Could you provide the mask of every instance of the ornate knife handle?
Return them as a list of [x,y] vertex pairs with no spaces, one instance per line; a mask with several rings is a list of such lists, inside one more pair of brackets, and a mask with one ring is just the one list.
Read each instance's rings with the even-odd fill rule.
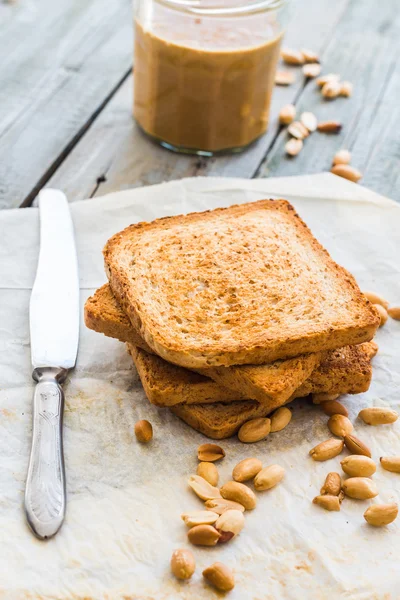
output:
[[38,368],[33,371],[33,378],[37,383],[34,394],[33,411],[33,423],[32,444],[25,493],[25,509],[28,522],[34,534],[42,540],[53,536],[61,526],[65,515],[66,499],[62,428],[64,404],[64,394],[60,384],[65,380],[68,370],[55,368]]

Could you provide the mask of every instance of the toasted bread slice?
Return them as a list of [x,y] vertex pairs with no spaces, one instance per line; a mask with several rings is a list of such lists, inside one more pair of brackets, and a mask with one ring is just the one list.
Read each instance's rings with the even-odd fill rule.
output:
[[[354,394],[367,391],[370,384],[372,369],[369,361],[376,354],[377,346],[373,341],[356,346],[345,347],[339,351],[330,351],[327,357],[315,371],[308,381],[295,392],[290,400],[313,393],[323,393]],[[235,434],[243,423],[250,419],[258,417],[264,417],[277,407],[271,404],[268,408],[254,401],[245,401],[231,404],[185,405],[179,404],[171,408],[172,412],[196,430],[213,439],[221,439],[229,437]]]
[[105,268],[114,295],[134,326],[154,352],[168,361],[189,368],[202,368],[243,364],[263,364],[296,356],[371,340],[379,324],[377,312],[361,292],[352,276],[332,260],[288,202],[283,200],[265,200],[206,212],[159,219],[152,222],[132,225],[109,239],[104,250]]
[[[202,375],[213,379],[218,383],[218,388],[212,386],[208,379],[207,390],[203,391],[212,398],[211,387],[216,395],[220,387],[232,389],[235,393],[235,399],[254,399],[264,403],[277,402],[281,403],[289,399],[294,392],[311,374],[321,361],[323,353],[314,353],[276,362],[266,365],[243,365],[227,367],[216,367],[197,371]],[[149,347],[134,328],[114,297],[109,285],[104,285],[85,303],[85,324],[90,328],[133,345],[149,352]],[[152,403],[165,406],[182,402],[182,392],[172,395],[168,386],[164,386],[164,401],[160,391],[156,395],[150,390],[156,390],[157,386],[148,386],[147,392],[149,399]],[[178,386],[185,386],[190,383],[200,384],[199,377],[183,368],[169,364],[163,370],[168,370],[170,379],[173,375]],[[200,403],[205,402],[203,394],[198,393],[190,396],[190,403]],[[155,374],[155,378],[159,379],[159,365],[152,370]],[[219,401],[230,401],[224,389],[224,399],[219,397]],[[203,389],[206,383],[203,377],[202,384],[196,387]],[[137,351],[139,360],[145,360],[144,356]]]
[[128,344],[128,350],[134,361],[147,397],[151,403],[160,406],[172,406],[176,404],[197,404],[223,402],[233,402],[247,399],[243,395],[220,385],[208,377],[169,363],[156,355],[148,353],[139,347]]

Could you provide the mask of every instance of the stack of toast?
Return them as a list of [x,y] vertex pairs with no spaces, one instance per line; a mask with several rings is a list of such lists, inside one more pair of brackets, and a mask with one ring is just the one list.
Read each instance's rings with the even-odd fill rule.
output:
[[125,342],[135,364],[149,402],[168,408],[195,429],[212,438],[219,439],[231,436],[249,419],[264,416],[295,398],[317,393],[338,394],[356,394],[368,390],[372,374],[371,359],[378,349],[372,339],[380,321],[377,311],[361,292],[352,276],[332,259],[286,200],[264,200],[257,202],[132,225],[109,240],[104,249],[105,267],[109,282],[88,299],[85,306],[85,322],[89,328]]

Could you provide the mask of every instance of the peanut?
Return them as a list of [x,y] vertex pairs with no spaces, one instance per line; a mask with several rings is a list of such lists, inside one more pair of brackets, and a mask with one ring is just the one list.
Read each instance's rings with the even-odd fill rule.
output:
[[327,99],[333,99],[339,96],[341,91],[341,83],[336,80],[332,80],[327,82],[322,86],[322,88],[321,92],[323,97]]
[[246,510],[250,510],[255,508],[257,501],[256,497],[253,491],[248,487],[242,483],[231,481],[221,487],[220,492],[223,498],[237,502],[243,506]]
[[330,416],[337,414],[340,414],[346,417],[348,416],[348,412],[345,406],[343,405],[339,402],[335,400],[331,400],[333,401],[328,401],[321,403],[321,407],[324,413]]
[[294,138],[288,140],[285,145],[285,151],[288,155],[293,157],[298,155],[302,149],[303,148],[303,144],[302,140]]
[[302,70],[305,77],[311,79],[319,76],[321,72],[321,65],[317,63],[312,63],[314,64],[307,64],[302,67]]
[[195,570],[195,560],[193,555],[191,551],[186,549],[178,549],[173,552],[170,563],[172,574],[179,579],[183,580],[188,579],[192,576]]
[[234,577],[232,573],[229,568],[222,563],[216,562],[210,566],[203,570],[203,577],[212,585],[219,590],[224,592],[232,590],[234,587]]
[[203,478],[197,475],[191,475],[189,481],[189,485],[199,498],[203,500],[208,500],[216,498],[221,498],[220,492],[218,488],[213,486]]
[[317,461],[323,461],[328,460],[335,457],[342,452],[344,445],[344,441],[332,438],[318,444],[318,445],[311,449],[309,453],[312,458]]
[[221,514],[215,524],[215,527],[221,535],[219,542],[220,543],[227,541],[239,533],[243,528],[245,522],[243,512],[238,510],[228,510]]
[[248,458],[241,461],[237,464],[233,470],[232,475],[234,481],[239,482],[244,482],[253,479],[262,468],[262,463],[259,459],[253,458]]
[[315,115],[313,113],[309,112],[303,112],[300,117],[300,121],[302,124],[310,133],[314,132],[317,128],[317,119]]
[[345,81],[343,82],[341,82],[340,95],[340,96],[347,97],[351,97],[353,92],[353,85],[351,82]]
[[305,61],[304,55],[299,51],[289,48],[285,47],[287,48],[282,48],[281,52],[281,56],[284,62],[290,65],[303,65]]
[[341,465],[344,472],[348,475],[352,477],[369,477],[376,472],[376,466],[374,461],[370,458],[364,455],[350,455],[341,461]]
[[302,47],[301,52],[306,63],[319,63],[320,61],[317,53],[309,49],[303,49]]
[[337,164],[331,168],[331,173],[346,179],[355,183],[361,179],[362,175],[360,171],[353,167],[349,165],[341,164]]
[[344,442],[351,454],[364,455],[371,458],[371,451],[360,439],[353,435],[348,435],[344,437]]
[[201,525],[206,524],[211,525],[216,522],[219,517],[218,514],[211,511],[205,510],[201,510],[197,511],[190,511],[182,514],[181,517],[185,524],[189,527],[193,527],[197,525]]
[[381,466],[386,470],[391,472],[400,473],[400,456],[390,456],[386,457],[381,457],[380,460]]
[[340,501],[338,496],[334,495],[321,495],[317,496],[313,499],[313,503],[314,503],[329,511],[340,511]]
[[392,307],[388,309],[388,312],[389,316],[395,320],[400,320],[400,307]]
[[296,109],[294,105],[290,104],[283,106],[279,114],[279,123],[283,125],[288,125],[292,122],[293,122],[296,115]]
[[203,524],[205,525],[198,525],[191,528],[188,532],[188,539],[193,545],[214,546],[216,545],[221,536],[219,532],[211,525]]
[[276,71],[275,78],[275,84],[278,85],[286,86],[290,85],[294,83],[295,79],[294,73],[290,71]]
[[338,496],[341,490],[341,478],[339,473],[334,472],[330,472],[326,477],[324,484],[321,489],[320,492],[321,495],[329,495]]
[[338,414],[332,415],[328,421],[328,427],[332,434],[340,437],[344,437],[350,434],[353,430],[353,426],[348,417]]
[[246,443],[252,443],[260,441],[266,437],[267,437],[270,432],[271,422],[269,418],[256,418],[248,421],[241,426],[238,433],[238,437],[241,442]]
[[254,480],[254,486],[257,491],[262,491],[270,489],[279,483],[283,478],[285,474],[284,468],[278,465],[274,464],[264,468],[257,474]]
[[293,121],[288,127],[287,132],[293,137],[299,140],[303,140],[305,138],[309,136],[309,132],[307,128],[299,121]]
[[313,404],[322,404],[322,403],[331,401],[336,400],[339,396],[339,394],[329,393],[315,393],[313,394],[312,395],[312,400]]
[[342,128],[342,124],[336,121],[326,121],[324,122],[320,122],[317,127],[318,131],[325,133],[335,133],[335,134],[340,132]]
[[380,322],[379,327],[381,327],[387,322],[388,318],[388,313],[386,309],[382,306],[379,304],[374,304],[375,309],[376,309],[379,314],[380,318]]
[[337,74],[328,74],[320,77],[316,80],[317,85],[322,88],[326,83],[333,81],[339,81],[339,75]]
[[363,420],[366,424],[374,426],[377,425],[394,423],[398,419],[398,414],[394,410],[386,408],[374,407],[370,407],[361,410],[358,415],[359,418]]
[[288,425],[292,418],[292,414],[291,410],[286,407],[280,407],[272,414],[271,419],[271,433],[280,431],[284,429]]
[[348,150],[344,149],[342,149],[337,152],[336,153],[333,158],[333,165],[340,164],[349,164],[351,160],[351,154]]
[[153,430],[152,426],[150,422],[146,420],[141,420],[135,423],[134,429],[135,435],[138,441],[142,443],[147,443],[151,441],[153,436]]
[[342,488],[346,496],[356,499],[363,500],[372,498],[378,495],[378,490],[375,482],[368,478],[364,477],[353,477],[343,481]]
[[218,470],[214,463],[208,462],[199,462],[197,469],[197,474],[205,479],[209,483],[213,486],[215,486],[218,484],[219,476]]
[[214,462],[224,457],[225,456],[225,452],[221,447],[216,444],[210,443],[206,443],[199,446],[197,451],[198,455],[198,460],[206,462]]
[[378,304],[382,306],[386,309],[388,309],[389,305],[389,303],[381,296],[373,292],[368,291],[364,291],[366,292],[363,292],[364,296],[373,304]]
[[244,512],[245,510],[244,506],[240,503],[221,498],[216,498],[205,501],[205,505],[207,510],[214,512],[220,515],[226,511],[231,509],[238,510]]
[[363,516],[367,522],[371,525],[379,527],[387,525],[393,522],[397,518],[398,512],[398,506],[395,502],[390,504],[372,505],[365,511]]

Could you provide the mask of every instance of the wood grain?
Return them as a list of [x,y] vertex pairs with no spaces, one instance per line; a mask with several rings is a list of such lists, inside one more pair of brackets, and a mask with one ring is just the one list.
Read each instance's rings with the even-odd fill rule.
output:
[[288,138],[285,129],[280,133],[273,148],[259,170],[258,177],[315,173],[330,169],[333,155],[339,148],[348,148],[352,153],[352,164],[365,174],[362,183],[380,193],[384,193],[400,201],[400,191],[397,185],[400,155],[398,142],[397,123],[400,117],[400,106],[396,99],[400,90],[400,79],[398,67],[398,57],[400,53],[400,16],[395,7],[397,2],[389,0],[378,7],[373,0],[365,0],[361,3],[351,3],[323,55],[324,72],[338,72],[343,79],[351,81],[354,85],[354,95],[350,98],[340,98],[330,101],[323,99],[315,84],[308,85],[297,102],[298,112],[312,111],[320,121],[334,119],[343,123],[343,128],[339,135],[329,135],[316,132],[305,140],[303,150],[294,160],[285,156],[284,145]]
[[[114,191],[184,177],[199,175],[214,175],[252,177],[274,140],[279,130],[277,119],[280,107],[285,103],[294,102],[301,92],[305,83],[300,70],[296,69],[297,82],[288,88],[276,87],[273,97],[270,124],[268,133],[243,154],[206,159],[175,154],[158,147],[143,136],[133,123],[131,115],[131,96],[133,84],[129,79],[116,95],[73,151],[49,183],[64,190],[71,201]],[[333,34],[337,23],[342,17],[348,4],[348,0],[340,0],[334,3],[329,0],[304,0],[295,3],[291,20],[284,43],[295,47],[308,46],[321,53]]]
[[0,4],[0,48],[8,50],[2,54],[0,76],[0,208],[16,206],[30,201],[47,177],[68,152],[75,139],[84,131],[97,111],[126,75],[131,65],[132,31],[131,4],[129,0],[56,0],[33,0],[29,2],[18,2],[11,5]]

